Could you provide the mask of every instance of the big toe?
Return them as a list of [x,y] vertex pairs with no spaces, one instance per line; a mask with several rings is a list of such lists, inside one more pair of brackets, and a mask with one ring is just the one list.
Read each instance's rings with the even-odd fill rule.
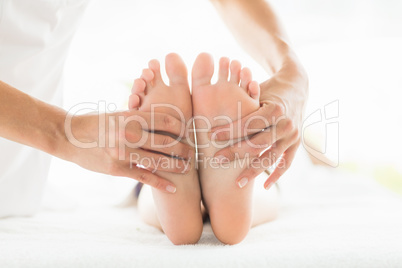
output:
[[211,55],[207,53],[203,53],[199,54],[194,63],[192,70],[192,83],[193,87],[195,87],[205,85],[209,85],[214,71],[214,64],[213,59]]
[[184,62],[183,61],[179,55],[174,53],[171,53],[166,56],[165,60],[165,64],[166,72],[169,78],[169,81],[170,85],[179,85],[188,84],[187,75],[187,69]]

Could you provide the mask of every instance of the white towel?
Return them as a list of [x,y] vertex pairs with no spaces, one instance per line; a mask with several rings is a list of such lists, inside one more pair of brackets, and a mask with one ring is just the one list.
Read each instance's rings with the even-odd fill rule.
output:
[[69,211],[44,211],[33,218],[12,218],[0,220],[0,267],[249,267],[400,267],[402,263],[402,201],[400,197],[389,192],[370,179],[344,174],[333,169],[310,168],[302,167],[308,163],[300,161],[297,167],[289,171],[282,181],[283,210],[279,218],[275,221],[253,228],[243,242],[234,246],[223,246],[214,236],[209,225],[205,226],[201,240],[197,245],[173,246],[164,234],[140,221],[135,208],[122,208],[99,206],[82,206]]

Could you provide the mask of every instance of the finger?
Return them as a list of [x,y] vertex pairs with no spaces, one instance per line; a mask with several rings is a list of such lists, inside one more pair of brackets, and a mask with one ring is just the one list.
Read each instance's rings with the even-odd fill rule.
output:
[[265,150],[272,145],[278,140],[282,138],[283,133],[276,133],[276,127],[272,127],[274,128],[269,128],[264,131],[253,136],[249,140],[248,138],[231,146],[229,146],[217,152],[214,156],[218,159],[227,159],[231,161],[235,159],[242,159],[246,157],[257,157]]
[[279,123],[280,120],[286,119],[282,116],[284,113],[284,107],[275,103],[270,102],[265,104],[256,111],[232,123],[216,127],[211,130],[209,135],[211,140],[223,141],[235,139],[245,137],[257,133],[270,126]]
[[265,152],[259,157],[253,158],[249,167],[241,173],[239,177],[236,180],[236,184],[242,189],[249,181],[253,180],[264,171],[276,163],[279,158],[287,148],[284,140],[281,140],[272,145],[272,147]]
[[[138,124],[140,124],[142,129],[148,131],[157,131],[169,133],[175,136],[180,137],[184,137],[187,135],[186,130],[186,126],[185,122],[174,117],[170,115],[161,113],[155,113],[145,112],[134,110],[125,111],[125,122],[127,127],[127,131],[130,132],[138,131]],[[136,123],[131,125],[130,122]]]
[[137,167],[133,166],[132,168],[125,168],[121,171],[119,175],[131,178],[148,185],[163,192],[168,193],[175,193],[176,191],[176,186],[172,183],[167,180],[160,177],[144,169],[141,169]]
[[283,166],[279,165],[275,168],[275,170],[271,173],[269,177],[264,184],[264,189],[269,190],[275,182],[279,180],[280,177],[288,170],[294,159],[298,146],[298,144],[295,144],[287,149],[282,156],[282,158],[280,161]]
[[178,173],[185,174],[190,170],[191,166],[191,162],[181,159],[164,156],[164,155],[140,149],[135,149],[129,153],[129,161],[131,166],[135,165],[135,166],[154,172],[159,171],[163,171],[173,173]]
[[169,136],[153,133],[150,136],[150,133],[143,133],[149,137],[141,147],[142,149],[151,150],[165,154],[170,156],[179,157],[187,160],[194,155],[194,150],[191,146],[181,142]]

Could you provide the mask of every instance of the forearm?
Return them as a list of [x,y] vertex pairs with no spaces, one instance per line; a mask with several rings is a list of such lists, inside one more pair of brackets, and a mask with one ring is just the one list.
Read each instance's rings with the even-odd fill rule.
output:
[[46,152],[50,154],[58,156],[58,152],[63,151],[59,148],[66,145],[66,140],[64,132],[64,120],[66,115],[65,111],[57,107],[47,104],[24,93],[1,81],[0,82],[0,137],[33,147]]
[[288,38],[284,30],[274,12],[267,2],[263,0],[211,0],[211,1],[233,34],[244,48],[253,58],[263,66],[266,71],[272,75],[278,73],[281,69],[290,68],[300,73],[296,74],[307,79],[303,69],[290,45]]
[[296,56],[292,48],[285,32],[273,10],[265,0],[211,0],[230,30],[244,48],[255,60],[261,64],[264,68],[272,77],[261,83],[261,93],[260,100],[262,103],[272,101],[282,103],[287,111],[289,116],[300,116],[305,104],[308,93],[308,80],[306,72]]

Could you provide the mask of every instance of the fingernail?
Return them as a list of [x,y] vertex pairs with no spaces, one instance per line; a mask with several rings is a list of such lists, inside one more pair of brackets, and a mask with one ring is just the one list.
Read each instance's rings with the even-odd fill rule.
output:
[[275,182],[271,182],[264,188],[267,190],[269,190],[272,186],[274,183]]
[[176,191],[176,187],[169,185],[167,186],[166,187],[166,191],[170,192],[171,193],[175,193]]
[[238,186],[241,188],[242,188],[248,183],[248,179],[245,177],[243,178],[238,182]]
[[218,155],[216,156],[215,157],[215,158],[218,162],[219,163],[229,162],[229,159],[226,157],[222,155]]

